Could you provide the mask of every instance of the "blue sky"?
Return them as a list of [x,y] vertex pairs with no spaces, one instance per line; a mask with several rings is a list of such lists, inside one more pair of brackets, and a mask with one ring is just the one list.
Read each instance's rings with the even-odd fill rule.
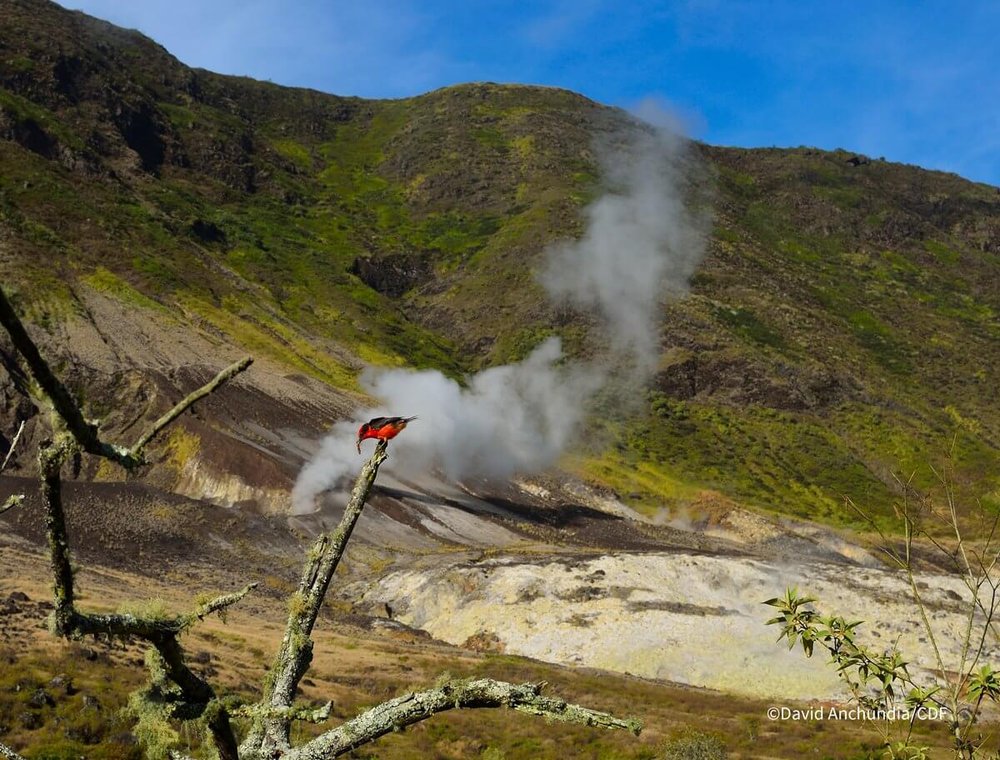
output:
[[948,171],[1000,186],[1000,2],[923,1],[853,2],[685,0],[662,2],[615,0],[481,0],[363,1],[317,0],[64,0],[63,4],[150,35],[188,65],[339,94],[377,98],[410,96],[451,84],[472,81],[517,82],[565,87],[607,104],[630,107],[649,97],[662,100],[679,114],[693,136],[714,144],[748,146],[812,146],[845,149]]

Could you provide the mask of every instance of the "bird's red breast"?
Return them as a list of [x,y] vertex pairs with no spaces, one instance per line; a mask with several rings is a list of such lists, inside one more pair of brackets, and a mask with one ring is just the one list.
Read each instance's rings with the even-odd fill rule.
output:
[[410,421],[415,420],[416,416],[409,417],[377,417],[361,425],[358,430],[357,447],[360,454],[361,441],[371,438],[382,440],[388,440],[394,437],[405,428]]

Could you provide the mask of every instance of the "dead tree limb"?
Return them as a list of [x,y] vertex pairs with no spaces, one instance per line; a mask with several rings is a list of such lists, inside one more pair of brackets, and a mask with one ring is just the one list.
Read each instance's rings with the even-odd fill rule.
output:
[[5,745],[0,742],[0,758],[4,758],[6,760],[26,760],[26,759]]
[[0,467],[0,473],[2,473],[6,468],[13,455],[26,424],[26,421],[22,420],[17,432],[12,440],[10,447]]
[[38,454],[41,485],[54,590],[54,608],[50,624],[55,634],[68,638],[95,635],[143,639],[154,647],[157,656],[149,661],[155,680],[146,694],[155,696],[162,706],[165,691],[155,682],[165,680],[176,686],[180,695],[171,695],[170,714],[203,719],[220,760],[238,760],[237,744],[227,709],[210,685],[187,667],[178,638],[183,631],[208,614],[221,611],[243,598],[256,584],[235,593],[216,598],[187,615],[171,617],[124,615],[91,615],[78,611],[75,606],[74,578],[62,498],[61,473],[66,461],[77,461],[82,451],[109,459],[130,471],[143,463],[143,448],[164,428],[190,406],[247,368],[253,360],[246,358],[225,369],[206,385],[187,396],[162,417],[130,448],[104,442],[99,438],[97,425],[88,421],[66,387],[52,372],[0,287],[0,319],[53,411],[53,438],[42,443]]
[[187,396],[179,402],[170,410],[156,421],[152,426],[136,443],[129,452],[134,456],[140,457],[145,446],[161,431],[197,401],[205,397],[213,392],[226,382],[245,370],[252,364],[253,358],[248,356],[234,363],[217,374],[211,381]]
[[99,437],[97,425],[85,419],[82,412],[69,391],[53,372],[28,334],[23,324],[0,287],[0,322],[8,332],[16,349],[25,360],[31,374],[56,413],[62,420],[83,451],[112,460],[130,471],[145,463],[141,451],[159,432],[194,403],[212,392],[250,366],[252,358],[246,357],[223,370],[211,381],[182,400],[158,420],[152,426],[131,448],[105,442]]
[[638,736],[642,724],[633,720],[622,720],[608,714],[568,703],[560,699],[540,696],[542,685],[528,683],[519,685],[487,679],[461,681],[450,681],[437,688],[405,695],[382,703],[342,725],[283,755],[283,760],[324,760],[334,758],[385,735],[426,719],[435,714],[453,709],[508,708],[553,720],[614,729],[625,729]]
[[[0,475],[5,470],[13,455],[25,427],[26,422],[22,421],[17,432],[12,440],[10,447],[2,463],[0,463]],[[10,509],[19,505],[25,498],[25,494],[13,494],[5,501],[0,506],[0,514],[2,514]]]
[[[170,616],[82,613],[76,609],[73,572],[61,492],[61,470],[68,461],[77,462],[82,451],[102,456],[130,470],[143,463],[142,449],[183,411],[249,366],[249,357],[227,368],[202,388],[186,397],[156,422],[130,449],[101,441],[95,424],[87,421],[66,387],[54,376],[0,288],[0,319],[55,413],[52,438],[41,444],[38,457],[55,598],[51,628],[60,636],[75,638],[88,635],[143,639],[153,646],[146,658],[153,678],[147,687],[133,695],[158,721],[160,716],[182,719],[200,718],[206,726],[213,748],[221,760],[293,760],[323,760],[340,755],[390,732],[454,708],[507,708],[560,721],[639,732],[641,724],[541,695],[541,684],[514,684],[487,679],[451,681],[427,691],[413,692],[383,703],[296,749],[290,746],[290,728],[294,720],[325,721],[331,713],[331,703],[318,709],[293,705],[296,688],[312,661],[312,632],[330,584],[375,481],[380,465],[386,460],[386,441],[380,441],[359,475],[338,528],[317,538],[307,557],[298,589],[289,601],[289,615],[283,639],[259,703],[236,708],[234,714],[251,718],[249,734],[238,748],[230,719],[232,700],[221,700],[210,686],[187,667],[178,638],[183,631],[207,615],[220,612],[241,600],[256,584],[209,601],[186,615]],[[24,759],[0,743],[0,757]],[[161,748],[177,760],[188,760],[186,756]]]
[[87,421],[67,388],[53,373],[35,345],[2,289],[0,289],[0,322],[8,332],[16,350],[24,359],[32,376],[38,384],[42,392],[84,450],[116,461],[130,469],[137,464],[129,460],[127,449],[103,443],[98,437],[96,425]]
[[86,635],[141,639],[150,643],[159,655],[153,669],[178,687],[181,695],[171,706],[173,711],[190,719],[204,716],[206,726],[221,760],[238,760],[237,743],[226,708],[219,700],[213,688],[187,667],[178,638],[183,631],[209,614],[220,611],[242,599],[256,584],[251,585],[236,593],[220,597],[200,606],[193,612],[183,616],[167,617],[81,613],[75,607],[74,576],[70,559],[69,545],[61,494],[61,468],[78,450],[76,441],[66,433],[61,433],[54,442],[45,442],[38,453],[51,566],[54,584],[54,608],[50,625],[54,633],[65,638],[79,638]]
[[380,466],[386,458],[387,441],[379,441],[372,456],[361,470],[337,529],[317,537],[308,555],[298,589],[292,597],[284,636],[260,702],[261,708],[241,749],[246,753],[258,753],[262,757],[271,757],[290,749],[289,737],[292,720],[296,715],[293,706],[295,691],[311,662],[313,645],[311,633],[333,576],[374,483]]

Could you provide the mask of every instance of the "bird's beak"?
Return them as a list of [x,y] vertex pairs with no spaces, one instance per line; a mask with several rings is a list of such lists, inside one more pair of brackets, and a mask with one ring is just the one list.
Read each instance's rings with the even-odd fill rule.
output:
[[360,437],[357,441],[357,450],[358,454],[361,454],[361,441]]

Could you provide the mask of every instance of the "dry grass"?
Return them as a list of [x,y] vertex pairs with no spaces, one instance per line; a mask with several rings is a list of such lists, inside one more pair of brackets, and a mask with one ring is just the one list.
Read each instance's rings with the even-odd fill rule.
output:
[[[768,722],[766,702],[604,672],[557,667],[518,657],[473,653],[435,642],[410,631],[359,627],[356,620],[326,614],[317,627],[314,666],[302,683],[302,701],[320,703],[333,699],[335,721],[351,717],[360,710],[408,690],[433,684],[444,671],[456,677],[485,676],[514,681],[546,681],[550,692],[594,708],[642,718],[646,726],[640,738],[585,727],[554,724],[504,711],[458,711],[438,717],[351,754],[358,758],[582,758],[656,758],[665,741],[687,727],[721,736],[732,758],[857,758],[876,735],[851,722]],[[128,723],[116,713],[144,677],[139,647],[99,642],[68,643],[51,637],[44,628],[44,608],[37,603],[49,595],[45,559],[39,551],[25,545],[4,547],[0,557],[0,604],[14,590],[28,594],[16,613],[0,617],[0,739],[32,757],[86,757],[94,759],[142,756],[129,742]],[[284,601],[276,595],[253,596],[229,614],[226,622],[206,620],[183,643],[198,665],[222,691],[248,696],[255,694],[282,633]],[[201,585],[211,586],[209,577],[179,580],[145,578],[123,571],[98,568],[79,572],[82,607],[113,610],[140,593],[162,599],[168,609],[182,610]],[[942,725],[919,740],[944,750],[948,744]],[[30,700],[41,687],[56,703],[31,706]],[[51,680],[62,674],[72,680],[72,695]],[[322,728],[309,726],[296,728],[299,739]],[[198,737],[191,735],[191,749],[197,749]]]

